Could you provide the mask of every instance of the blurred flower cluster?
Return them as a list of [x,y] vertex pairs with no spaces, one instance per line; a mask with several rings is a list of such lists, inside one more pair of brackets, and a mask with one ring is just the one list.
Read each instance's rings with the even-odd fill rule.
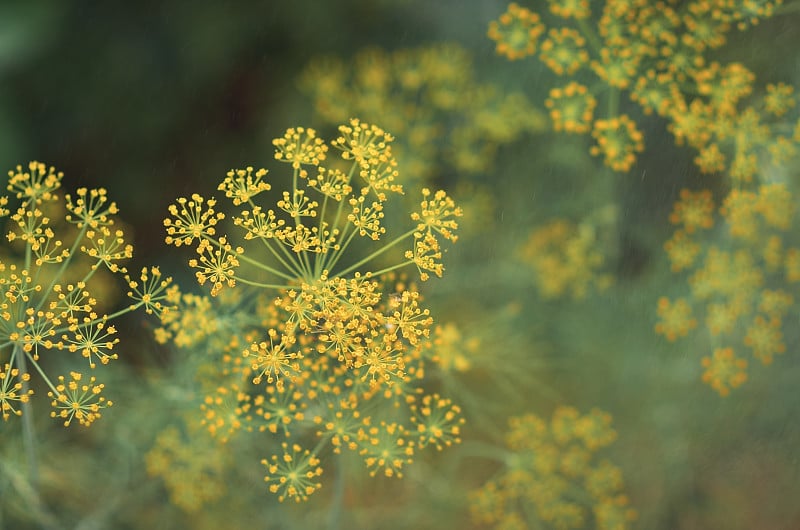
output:
[[[497,53],[514,60],[536,54],[555,75],[574,78],[563,86],[553,87],[546,101],[554,130],[574,134],[591,134],[594,141],[590,154],[603,157],[605,165],[618,172],[628,172],[644,148],[644,136],[632,115],[622,108],[621,93],[626,92],[646,116],[654,113],[668,121],[668,128],[678,144],[687,144],[699,152],[694,161],[703,173],[724,172],[734,179],[748,182],[765,163],[780,163],[794,152],[792,133],[773,121],[794,108],[793,88],[783,83],[769,84],[761,101],[740,108],[753,91],[754,75],[742,62],[723,63],[709,58],[710,53],[726,44],[731,30],[742,30],[772,15],[781,0],[760,2],[690,1],[605,0],[594,18],[588,1],[565,2],[548,0],[548,10],[537,13],[512,2],[502,16],[489,24],[488,36],[496,43]],[[587,84],[586,76],[591,71],[603,84]],[[606,103],[598,107],[598,99]]]
[[703,325],[714,353],[703,357],[703,380],[723,396],[746,381],[748,361],[736,355],[744,349],[764,365],[771,364],[775,356],[787,351],[783,335],[784,319],[793,309],[797,291],[795,285],[799,280],[800,249],[792,231],[796,198],[785,183],[761,184],[756,190],[733,189],[717,209],[710,190],[692,191],[683,189],[669,219],[677,228],[665,246],[673,272],[687,271],[690,296],[673,299],[662,297],[658,303],[658,321],[656,331],[670,341],[686,336],[699,325],[693,310],[696,306],[704,313]]
[[520,92],[505,92],[495,84],[480,82],[474,71],[469,52],[456,44],[437,44],[419,48],[398,50],[390,53],[377,48],[365,49],[348,61],[333,57],[320,58],[310,63],[301,76],[300,87],[311,98],[318,116],[328,124],[338,124],[354,116],[380,123],[400,139],[397,154],[407,182],[417,184],[427,182],[448,164],[461,174],[484,173],[491,169],[498,147],[520,138],[524,134],[544,131],[546,124],[545,117]]
[[577,409],[567,406],[559,406],[548,422],[533,414],[511,417],[505,439],[505,448],[496,456],[503,460],[503,468],[480,488],[471,494],[471,514],[476,523],[491,524],[495,528],[528,528],[540,525],[564,529],[594,528],[620,530],[631,527],[637,516],[624,492],[624,485],[621,470],[607,459],[597,459],[596,452],[616,440],[616,433],[611,427],[611,416],[597,408],[582,416]]

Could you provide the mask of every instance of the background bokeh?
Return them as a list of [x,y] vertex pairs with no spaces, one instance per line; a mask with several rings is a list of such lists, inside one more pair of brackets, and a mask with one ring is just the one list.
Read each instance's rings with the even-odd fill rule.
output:
[[[437,323],[454,323],[460,334],[455,355],[465,352],[481,370],[445,377],[437,384],[465,407],[464,447],[418,458],[402,481],[370,478],[344,456],[347,484],[343,490],[328,485],[305,505],[278,504],[263,485],[256,437],[219,452],[205,437],[190,432],[179,445],[193,454],[185,460],[221,462],[197,475],[186,469],[184,481],[217,480],[227,493],[190,511],[171,503],[162,479],[146,474],[143,461],[159,433],[188,411],[179,405],[192,385],[191,356],[175,353],[151,338],[152,325],[131,316],[120,326],[126,337],[119,362],[110,367],[115,404],[91,430],[63,430],[41,414],[37,420],[42,458],[41,492],[28,491],[15,422],[0,422],[0,528],[483,528],[471,519],[469,494],[497,472],[497,464],[479,459],[470,440],[501,445],[509,416],[531,413],[547,419],[559,404],[587,412],[595,407],[611,413],[618,440],[603,453],[623,470],[627,494],[639,517],[630,527],[649,529],[790,529],[800,527],[800,439],[797,350],[800,338],[796,305],[785,318],[785,352],[769,368],[752,363],[748,383],[724,399],[701,381],[700,358],[711,350],[706,336],[671,343],[654,332],[659,297],[687,296],[686,277],[673,274],[662,246],[675,228],[667,221],[682,188],[709,188],[720,197],[730,186],[722,177],[701,175],[693,163],[694,151],[676,144],[662,117],[644,116],[630,103],[647,143],[632,170],[618,175],[589,154],[585,139],[550,131],[544,103],[555,77],[538,61],[509,62],[495,53],[495,44],[486,37],[487,24],[506,10],[507,1],[303,0],[288,2],[0,2],[0,168],[38,159],[65,172],[65,188],[103,186],[120,207],[122,219],[133,229],[136,264],[157,264],[188,290],[198,290],[184,254],[164,245],[163,217],[176,196],[215,195],[218,182],[232,167],[274,167],[272,139],[298,124],[330,133],[335,127],[319,112],[301,79],[309,64],[324,57],[338,57],[349,68],[362,50],[378,47],[387,53],[444,43],[455,43],[471,58],[472,84],[492,85],[499,93],[524,93],[528,119],[508,141],[497,141],[487,167],[465,172],[436,152],[428,183],[451,190],[465,210],[460,242],[446,253],[446,276],[423,285]],[[556,219],[569,219],[602,258],[584,296],[544,297],[524,254],[531,233]],[[800,18],[791,10],[730,37],[726,45],[710,55],[718,61],[742,61],[756,74],[761,92],[767,82],[800,82]],[[471,118],[461,109],[440,118],[445,134]],[[795,161],[782,168],[796,192],[800,168]],[[799,240],[793,227],[786,241]]]

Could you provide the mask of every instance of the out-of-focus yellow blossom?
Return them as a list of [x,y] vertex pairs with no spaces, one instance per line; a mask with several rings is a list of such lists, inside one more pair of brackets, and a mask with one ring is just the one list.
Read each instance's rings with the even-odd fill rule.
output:
[[311,62],[300,76],[300,87],[313,101],[317,115],[328,124],[337,125],[356,115],[367,121],[378,122],[397,137],[392,150],[403,168],[405,184],[422,185],[451,166],[461,173],[482,173],[491,169],[499,146],[515,141],[527,133],[544,131],[547,126],[545,116],[519,92],[505,93],[500,87],[481,81],[474,70],[469,52],[454,44],[439,44],[425,47],[388,52],[373,48],[362,50],[349,60],[334,58],[319,58]]
[[[745,28],[773,15],[780,2],[731,2],[696,0],[681,3],[605,0],[593,9],[599,14],[596,23],[591,23],[589,1],[565,2],[548,1],[549,10],[532,11],[516,4],[509,5],[508,11],[489,23],[489,37],[497,43],[497,53],[513,60],[532,55],[539,48],[541,61],[558,75],[573,75],[587,64],[605,87],[587,95],[604,101],[599,105],[604,112],[589,127],[598,144],[591,148],[592,154],[604,154],[604,164],[615,171],[628,173],[644,145],[643,135],[623,107],[623,92],[648,115],[654,112],[663,117],[678,144],[687,143],[699,152],[694,161],[703,173],[724,173],[738,181],[752,181],[759,167],[769,163],[780,165],[797,154],[779,118],[783,118],[796,107],[793,87],[783,83],[769,84],[761,101],[749,100],[756,82],[754,73],[738,61],[726,64],[708,59],[709,52],[725,45],[729,31]],[[573,133],[557,113],[553,117],[554,129]],[[579,82],[593,87],[598,86],[582,77]],[[547,35],[539,45],[539,39],[547,29]]]
[[558,297],[568,293],[577,299],[584,298],[592,288],[602,290],[609,286],[612,280],[611,275],[602,272],[606,259],[600,248],[594,227],[586,222],[579,225],[563,220],[556,220],[534,231],[520,251],[520,258],[531,267],[534,273],[534,280],[542,295],[549,298]]
[[697,323],[696,319],[692,317],[691,307],[685,299],[679,298],[673,302],[665,297],[660,297],[658,304],[658,311],[659,321],[655,327],[656,333],[663,335],[671,342],[680,337],[686,336],[688,332],[696,327]]
[[715,215],[711,192],[707,190],[695,192],[682,190],[669,221],[680,226],[665,245],[674,272],[687,271],[691,296],[671,302],[664,296],[659,302],[657,332],[672,341],[687,335],[697,324],[691,315],[695,307],[703,308],[705,328],[715,340],[731,346],[716,349],[712,355],[703,357],[704,381],[724,397],[747,380],[748,360],[737,358],[733,350],[743,345],[763,364],[771,364],[775,356],[785,352],[783,318],[793,307],[796,295],[790,285],[800,277],[800,254],[794,249],[784,247],[791,234],[795,208],[795,197],[786,183],[771,182],[745,188],[735,188],[730,190]]
[[539,38],[545,29],[538,14],[531,11],[514,3],[508,5],[507,11],[496,21],[489,23],[488,35],[490,39],[496,42],[497,53],[503,55],[512,60],[520,59],[535,53]]
[[702,378],[704,382],[708,384],[722,396],[727,396],[732,388],[736,388],[743,384],[747,379],[747,362],[745,359],[737,358],[732,348],[729,347],[725,348],[717,348],[711,357],[704,357],[702,360],[702,365],[705,369]]
[[597,451],[615,441],[616,433],[610,426],[611,416],[597,408],[584,416],[572,407],[560,406],[555,410],[549,423],[532,414],[514,417],[509,420],[510,428],[506,435],[506,450],[497,455],[502,458],[502,469],[479,489],[469,494],[472,519],[478,524],[493,524],[495,528],[511,523],[527,528],[545,525],[567,529],[594,528],[625,529],[638,517],[623,492],[624,486],[621,470],[609,461],[597,458]]

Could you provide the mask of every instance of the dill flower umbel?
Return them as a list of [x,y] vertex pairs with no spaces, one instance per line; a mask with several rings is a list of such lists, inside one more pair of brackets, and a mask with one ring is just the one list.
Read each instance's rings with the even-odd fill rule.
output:
[[[421,388],[433,320],[414,282],[397,275],[401,269],[417,270],[420,282],[443,275],[446,244],[455,242],[461,210],[446,192],[425,189],[405,231],[393,235],[397,212],[392,208],[404,193],[392,148],[393,136],[378,127],[354,119],[339,128],[339,137],[326,143],[311,128],[295,127],[273,141],[276,160],[289,166],[288,189],[274,190],[266,169],[232,169],[218,187],[231,202],[231,214],[219,210],[216,200],[195,195],[175,201],[165,222],[167,244],[194,247],[195,256],[188,261],[200,285],[209,285],[214,310],[197,313],[201,300],[185,297],[156,337],[197,347],[214,340],[225,354],[201,406],[207,431],[224,442],[241,432],[266,432],[287,438],[282,451],[264,459],[270,491],[287,500],[304,500],[321,486],[317,479],[322,472],[320,452],[328,442],[337,453],[345,448],[360,454],[370,472],[399,477],[417,450],[430,445],[442,449],[459,441],[460,409],[447,398],[425,394]],[[184,318],[202,319],[204,331],[189,341],[181,323]],[[329,154],[338,152],[341,160],[329,160]],[[319,440],[307,448],[308,437]]]
[[[63,174],[38,162],[31,162],[27,167],[19,166],[8,173],[7,195],[0,196],[0,217],[5,219],[4,233],[7,244],[0,255],[0,367],[0,408],[4,420],[23,413],[33,391],[30,386],[31,373],[39,374],[49,389],[54,418],[62,419],[67,426],[74,422],[87,426],[100,417],[100,411],[112,403],[99,395],[105,386],[77,369],[54,379],[48,374],[43,361],[58,351],[76,353],[90,371],[117,359],[117,328],[111,323],[121,315],[143,307],[147,313],[162,315],[172,305],[166,300],[173,289],[170,278],[163,278],[157,268],[143,269],[139,279],[133,279],[124,264],[134,253],[122,230],[116,227],[117,205],[108,198],[106,190],[81,188],[62,197],[59,192]],[[110,289],[114,276],[122,276],[129,287],[130,304],[112,314],[95,293]]]
[[496,84],[487,82],[474,68],[472,58],[467,50],[455,44],[445,43],[389,52],[373,47],[367,48],[344,60],[334,57],[315,58],[304,70],[299,81],[300,88],[313,102],[316,116],[333,127],[356,115],[367,121],[378,122],[398,138],[393,144],[393,152],[404,171],[406,187],[424,184],[449,166],[461,174],[488,172],[497,158],[498,148],[530,132],[538,132],[547,128],[543,114],[520,92],[504,93]]
[[[754,91],[755,75],[741,62],[722,63],[710,60],[707,53],[724,45],[731,30],[743,29],[773,15],[781,1],[735,2],[696,0],[685,2],[630,2],[626,0],[606,0],[591,8],[586,0],[548,1],[549,8],[535,12],[513,3],[495,20],[489,22],[488,37],[496,43],[496,53],[514,61],[538,53],[538,58],[558,76],[574,75],[587,66],[607,88],[587,96],[603,96],[605,113],[588,126],[597,143],[589,149],[592,155],[603,155],[605,165],[617,172],[629,172],[644,147],[643,134],[623,107],[625,93],[648,115],[654,112],[668,120],[667,127],[678,144],[687,143],[699,152],[695,162],[703,173],[727,172],[734,180],[749,182],[763,162],[778,164],[795,155],[785,123],[779,120],[796,107],[793,87],[784,83],[766,85],[766,94],[753,104],[746,99]],[[591,110],[587,102],[581,111],[577,99],[558,90],[550,94],[548,104],[556,131],[583,132],[589,119],[577,120]],[[596,24],[591,22],[591,11],[597,12]],[[579,81],[593,87],[598,83],[588,83],[583,75]]]
[[498,473],[481,487],[470,494],[471,516],[476,523],[491,524],[501,527],[507,524],[514,524],[518,527],[531,527],[544,526],[568,529],[592,528],[621,530],[630,527],[637,515],[624,491],[624,482],[620,468],[607,460],[598,458],[597,452],[616,440],[616,433],[611,426],[611,415],[596,408],[584,415],[572,406],[558,406],[549,422],[533,414],[511,417],[505,437],[505,448],[486,452],[488,456],[495,457],[503,463]]
[[[710,190],[682,190],[668,220],[678,227],[665,246],[673,272],[688,272],[689,296],[671,300],[663,296],[658,302],[656,332],[671,342],[688,335],[702,321],[706,329],[723,347],[715,347],[713,354],[702,356],[702,380],[724,397],[748,380],[748,360],[740,357],[742,351],[748,351],[763,365],[768,365],[787,350],[784,338],[784,319],[794,306],[796,275],[794,271],[798,250],[791,246],[795,206],[794,194],[784,182],[731,189],[718,207]],[[704,319],[694,318],[693,312],[698,312]],[[721,231],[726,237],[720,242],[718,235]]]

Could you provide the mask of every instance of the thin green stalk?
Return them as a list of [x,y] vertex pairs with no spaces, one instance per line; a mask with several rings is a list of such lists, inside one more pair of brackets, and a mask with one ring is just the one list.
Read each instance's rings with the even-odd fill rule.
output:
[[334,267],[351,243],[357,233],[357,229],[353,225],[347,224],[342,231],[341,237],[343,241],[338,250],[336,250],[332,253],[331,257],[325,264],[325,269],[329,271]]
[[[406,239],[415,233],[418,229],[414,228],[400,236],[390,243],[383,246],[379,249],[345,269],[337,273],[337,276],[341,276],[345,275],[377,257]],[[408,264],[410,262],[404,262],[401,266]],[[398,268],[397,266],[392,268]]]
[[[34,488],[38,491],[39,474],[38,469],[37,443],[33,419],[33,407],[29,398],[21,404],[23,420],[23,445],[24,445],[30,481]],[[18,344],[15,344],[11,359],[12,364],[16,356],[20,372],[24,374],[28,373],[26,358],[26,354],[20,348]],[[22,379],[22,395],[25,396],[29,395],[30,385],[29,381]],[[34,365],[38,367],[35,362]]]
[[607,105],[608,119],[613,118],[618,115],[620,99],[620,91],[616,88],[612,86],[609,86]]
[[297,268],[296,262],[293,257],[284,247],[280,242],[277,243],[281,251],[288,260],[288,261],[278,253],[270,242],[266,239],[260,238],[263,244],[270,252],[275,259],[284,266],[284,268],[293,274],[295,278],[302,277],[302,271]]
[[345,466],[337,466],[333,493],[328,514],[328,530],[338,530],[341,525],[341,514],[343,510],[344,501],[345,477]]
[[40,296],[40,300],[35,309],[38,311],[47,300],[57,282],[62,278],[64,273],[71,263],[74,256],[78,249],[79,245],[86,233],[88,225],[84,223],[70,250],[66,259],[62,262],[61,266],[48,287]]
[[[329,197],[325,194],[319,216],[320,220],[318,227],[320,238],[324,237],[324,231],[326,223],[325,218],[326,210]],[[326,253],[322,253],[315,258],[315,265],[313,273],[315,278],[319,277],[323,269]]]
[[376,271],[372,271],[369,273],[373,276],[378,276],[404,267],[409,265],[413,263],[413,260],[409,260],[383,269]]
[[[257,260],[243,254],[236,253],[232,253],[238,258],[254,266],[287,280],[292,280],[292,277],[284,273],[266,265]],[[204,239],[215,245],[218,248],[222,249],[223,247],[218,241],[205,235]]]
[[234,276],[234,279],[239,282],[252,286],[269,289],[287,289],[292,287],[288,285],[268,284],[245,279],[238,276]]
[[586,19],[578,19],[577,22],[580,32],[586,39],[591,50],[599,59],[600,57],[603,44],[599,37],[592,27],[588,23]]

